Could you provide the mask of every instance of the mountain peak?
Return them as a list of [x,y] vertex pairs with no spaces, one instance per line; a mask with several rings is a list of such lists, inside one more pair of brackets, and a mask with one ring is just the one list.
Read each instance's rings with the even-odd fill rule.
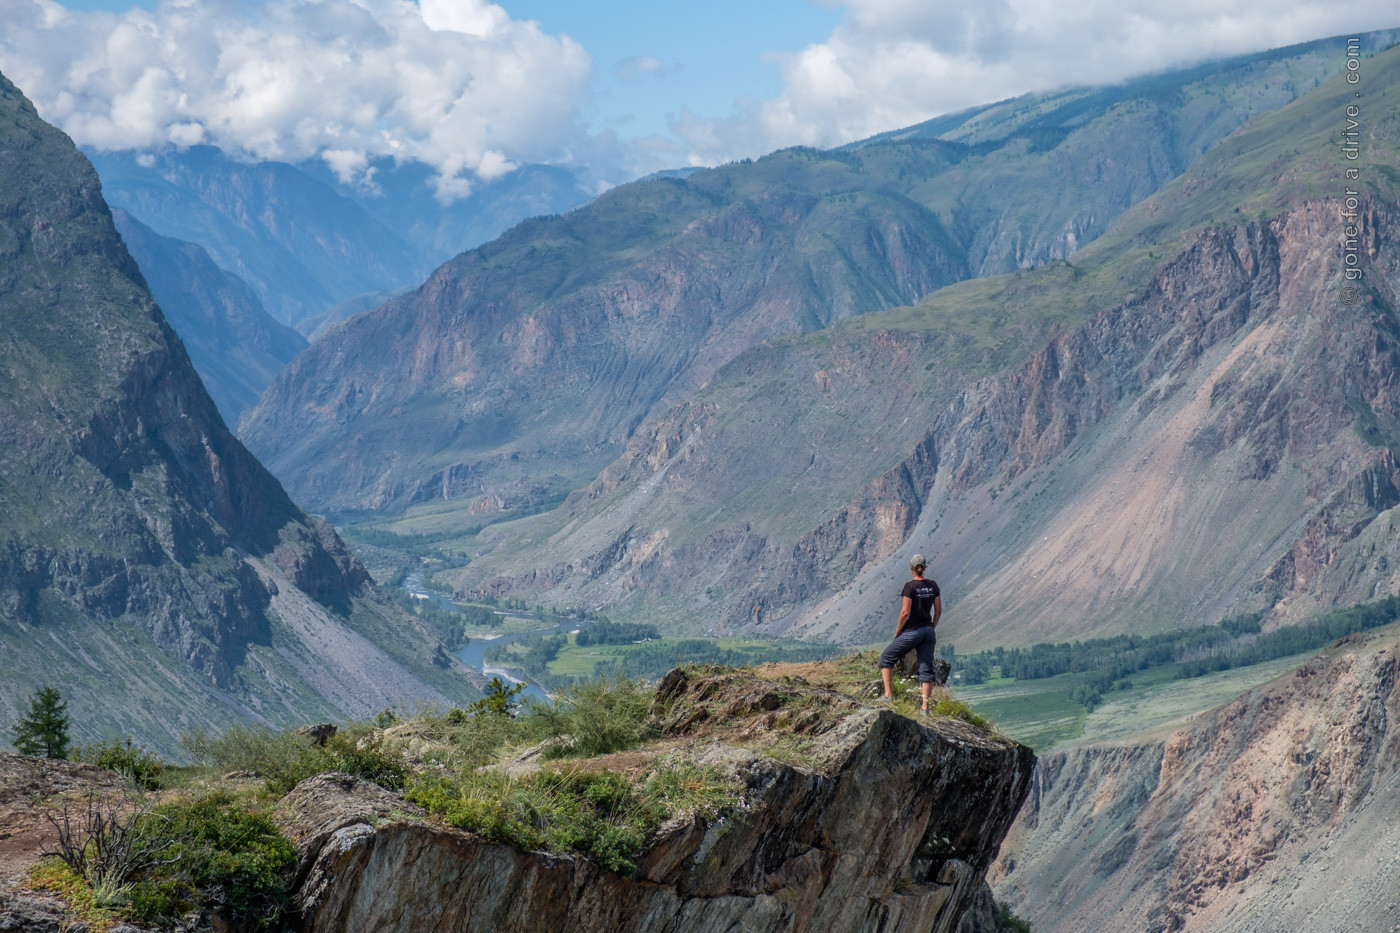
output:
[[[0,77],[0,321],[0,463],[0,632],[6,689],[0,707],[12,711],[41,677],[67,683],[71,714],[86,740],[124,731],[167,749],[183,727],[226,721],[230,708],[246,718],[267,723],[368,711],[417,696],[442,698],[474,693],[462,675],[433,667],[434,640],[373,589],[366,574],[329,528],[301,513],[279,484],[229,432],[113,226],[94,170],[63,134],[43,123],[18,89]],[[308,630],[360,639],[360,657],[344,657],[303,642]],[[402,625],[398,643],[385,636]],[[288,598],[304,594],[292,612]]]

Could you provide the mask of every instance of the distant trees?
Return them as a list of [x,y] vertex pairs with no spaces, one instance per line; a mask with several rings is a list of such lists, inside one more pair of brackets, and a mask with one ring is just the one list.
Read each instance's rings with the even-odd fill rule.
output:
[[399,588],[392,588],[389,593],[398,605],[419,618],[424,624],[448,649],[455,651],[468,644],[467,629],[471,627],[494,627],[501,621],[494,611],[484,606],[472,605],[459,605],[447,609],[436,601],[419,597]]
[[46,686],[34,691],[29,700],[29,711],[16,722],[14,747],[22,754],[50,758],[63,759],[67,758],[70,741],[68,731],[69,719],[66,713],[66,704],[58,689]]
[[483,654],[483,659],[488,662],[503,663],[520,669],[533,676],[542,675],[546,671],[548,663],[555,659],[568,640],[567,635],[542,636],[536,633],[528,633],[515,640],[514,644],[501,644],[488,647]]
[[607,621],[599,621],[581,628],[575,638],[578,646],[631,644],[649,639],[654,640],[660,639],[660,633],[654,625],[631,623],[618,623]]
[[1075,690],[1074,700],[1091,710],[1109,689],[1118,689],[1132,673],[1176,665],[1175,678],[1182,679],[1247,666],[1319,648],[1350,634],[1368,631],[1400,620],[1400,596],[1392,596],[1324,613],[1309,621],[1263,632],[1260,612],[1232,616],[1215,625],[1159,633],[1149,636],[1125,635],[1063,643],[1039,643],[1026,648],[999,648],[951,659],[963,685],[985,683],[995,668],[1001,676],[1018,680],[1042,679],[1070,673],[1090,674]]

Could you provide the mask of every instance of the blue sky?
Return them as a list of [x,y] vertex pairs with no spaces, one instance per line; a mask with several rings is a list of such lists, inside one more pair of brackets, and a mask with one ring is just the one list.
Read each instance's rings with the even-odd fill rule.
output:
[[714,164],[794,145],[832,146],[982,103],[1070,84],[1105,83],[1216,57],[1400,25],[1395,0],[977,0],[713,0],[706,4],[532,0],[130,0],[0,0],[0,69],[33,100],[40,113],[82,143],[104,149],[148,149],[208,142],[250,158],[323,159],[348,181],[367,179],[374,159],[389,156],[434,165],[443,197],[466,195],[478,180],[499,176],[528,161],[569,165],[599,189],[660,168]]
[[[515,17],[537,20],[546,31],[568,33],[595,56],[594,100],[597,130],[611,126],[630,135],[665,134],[669,119],[687,108],[701,115],[726,114],[746,102],[774,97],[783,89],[777,57],[825,39],[840,20],[839,6],[818,6],[805,0],[711,0],[703,4],[677,4],[620,0],[603,6],[564,0],[526,0],[501,4]],[[641,70],[647,58],[657,63],[654,71]]]

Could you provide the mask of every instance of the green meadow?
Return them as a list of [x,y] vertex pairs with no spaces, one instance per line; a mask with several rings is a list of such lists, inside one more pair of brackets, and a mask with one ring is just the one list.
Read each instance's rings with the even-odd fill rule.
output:
[[1225,704],[1253,688],[1287,674],[1318,653],[1316,649],[1257,664],[1185,679],[1177,679],[1175,665],[1141,672],[1131,677],[1132,687],[1108,692],[1091,712],[1070,698],[1074,690],[1094,674],[1063,674],[1051,678],[1022,680],[994,677],[984,684],[955,688],[956,695],[980,715],[992,721],[1002,733],[1041,752],[1056,748],[1152,738],[1182,727],[1204,713]]

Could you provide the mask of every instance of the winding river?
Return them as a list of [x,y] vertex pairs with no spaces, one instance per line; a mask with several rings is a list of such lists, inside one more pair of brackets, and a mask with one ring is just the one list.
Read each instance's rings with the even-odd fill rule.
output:
[[[524,633],[504,633],[491,638],[473,637],[455,653],[472,669],[483,673],[486,677],[499,676],[514,683],[526,683],[525,696],[542,701],[549,699],[547,693],[520,669],[488,664],[484,659],[485,650],[496,645],[508,645],[518,640]],[[403,589],[416,596],[429,598],[437,607],[447,610],[453,610],[459,608],[448,594],[432,591],[425,588],[422,572],[413,572],[404,577]],[[564,626],[556,624],[544,624],[530,633],[545,636],[557,634],[564,630]]]

